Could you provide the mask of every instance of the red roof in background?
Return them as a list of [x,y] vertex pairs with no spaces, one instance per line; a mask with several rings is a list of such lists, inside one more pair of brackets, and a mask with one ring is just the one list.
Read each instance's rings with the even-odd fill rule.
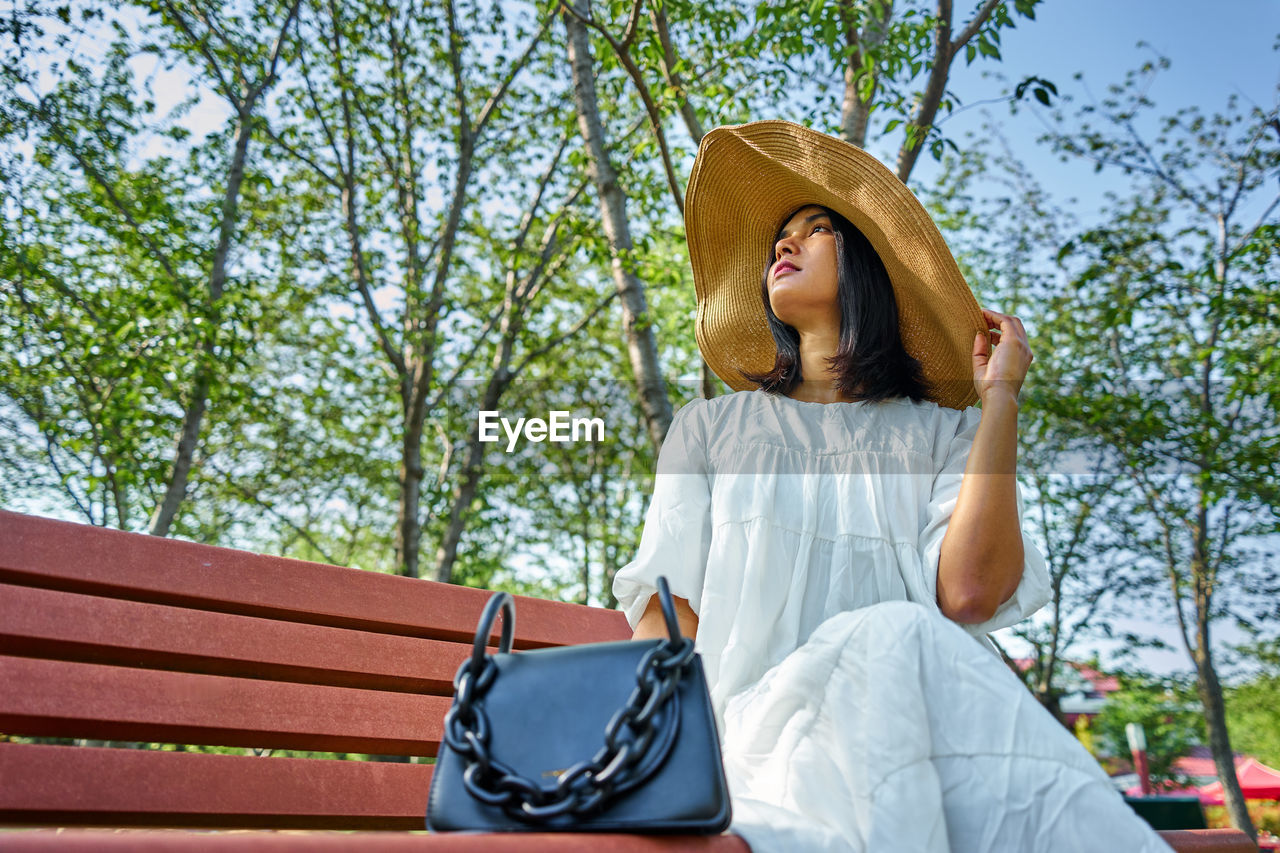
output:
[[1105,695],[1120,689],[1118,677],[1103,674],[1092,668],[1082,664],[1080,665],[1072,664],[1079,674],[1093,685],[1094,691]]
[[[1258,799],[1273,800],[1280,799],[1280,772],[1265,765],[1250,756],[1242,761],[1237,760],[1235,772],[1245,799]],[[1222,804],[1223,788],[1219,780],[1200,788],[1200,796],[1203,803]]]
[[[1090,684],[1093,692],[1101,694],[1105,696],[1120,689],[1120,685],[1117,677],[1104,674],[1086,664],[1063,660],[1063,663],[1075,670],[1079,676]],[[1035,658],[1013,658],[1014,663],[1020,671],[1025,672],[1035,664]]]
[[[1217,777],[1217,770],[1209,746],[1199,745],[1191,748],[1188,754],[1173,761],[1173,769],[1177,772],[1190,777]],[[1253,757],[1235,752],[1234,762],[1238,773],[1241,765]]]

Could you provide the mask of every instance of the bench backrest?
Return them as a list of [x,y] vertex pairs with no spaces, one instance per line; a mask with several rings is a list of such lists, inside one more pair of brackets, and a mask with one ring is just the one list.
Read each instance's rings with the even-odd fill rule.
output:
[[[0,511],[0,825],[145,826],[304,829],[421,829],[431,770],[430,764],[212,754],[190,751],[2,742],[9,736],[157,743],[424,757],[435,756],[456,670],[467,654],[489,592],[128,533]],[[525,648],[625,639],[631,633],[621,612],[518,597],[515,646]],[[1242,853],[1256,849],[1242,832],[1212,830],[1160,833],[1180,853]],[[744,853],[740,839],[728,836],[686,839],[671,849]],[[18,833],[32,849],[61,848],[76,837]],[[641,836],[608,836],[606,849],[648,850]],[[511,849],[567,849],[563,835],[538,846],[512,838]],[[132,848],[138,839],[85,838],[87,848],[111,839]],[[159,838],[156,849],[190,844]]]
[[[0,512],[0,735],[175,744],[173,751],[0,742],[0,824],[140,826],[421,829],[431,769],[428,763],[268,757],[255,750],[295,750],[399,756],[435,756],[457,668],[469,652],[478,617],[491,592]],[[629,638],[630,630],[618,611],[518,597],[515,647],[529,648]],[[183,750],[188,745],[241,747],[246,755],[222,755]]]

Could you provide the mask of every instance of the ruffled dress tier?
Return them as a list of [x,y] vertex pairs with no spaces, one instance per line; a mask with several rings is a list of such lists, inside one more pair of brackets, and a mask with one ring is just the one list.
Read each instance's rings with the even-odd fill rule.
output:
[[960,626],[942,615],[935,600],[938,559],[982,412],[976,407],[958,410],[904,398],[881,402],[809,403],[754,390],[690,402],[677,411],[661,452],[638,553],[615,577],[614,594],[634,627],[663,575],[699,617],[697,638],[720,730],[734,811],[732,830],[746,839],[755,853],[1025,852],[1170,849],[1123,801],[1092,757],[1033,697],[1000,660],[985,634],[1027,618],[1048,600],[1051,588],[1043,556],[1024,533],[1024,574],[1016,591],[986,623]]

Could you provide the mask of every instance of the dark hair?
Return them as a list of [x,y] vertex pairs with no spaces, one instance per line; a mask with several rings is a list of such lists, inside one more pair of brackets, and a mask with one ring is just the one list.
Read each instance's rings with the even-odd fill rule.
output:
[[[832,221],[835,237],[837,272],[837,298],[841,312],[840,337],[835,355],[828,360],[837,373],[837,387],[843,396],[870,401],[906,396],[914,400],[928,399],[931,387],[924,377],[921,363],[907,352],[900,337],[896,300],[891,282],[880,257],[865,236],[851,222],[831,209],[823,208]],[[770,248],[760,290],[768,322],[778,352],[773,370],[759,375],[738,370],[744,378],[759,385],[766,393],[779,394],[789,392],[802,380],[798,331],[778,319],[771,307],[768,295],[769,272],[777,259],[776,245],[781,236],[781,227]],[[812,205],[803,205],[783,220],[783,227],[798,210]]]

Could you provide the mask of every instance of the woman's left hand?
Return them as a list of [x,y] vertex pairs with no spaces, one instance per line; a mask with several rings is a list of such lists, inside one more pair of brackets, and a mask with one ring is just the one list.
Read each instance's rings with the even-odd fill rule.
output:
[[984,402],[991,393],[1009,393],[1015,401],[1034,357],[1030,350],[1023,324],[1016,316],[999,313],[983,308],[982,312],[991,334],[992,342],[988,345],[987,336],[980,333],[975,336],[972,356],[975,390]]

